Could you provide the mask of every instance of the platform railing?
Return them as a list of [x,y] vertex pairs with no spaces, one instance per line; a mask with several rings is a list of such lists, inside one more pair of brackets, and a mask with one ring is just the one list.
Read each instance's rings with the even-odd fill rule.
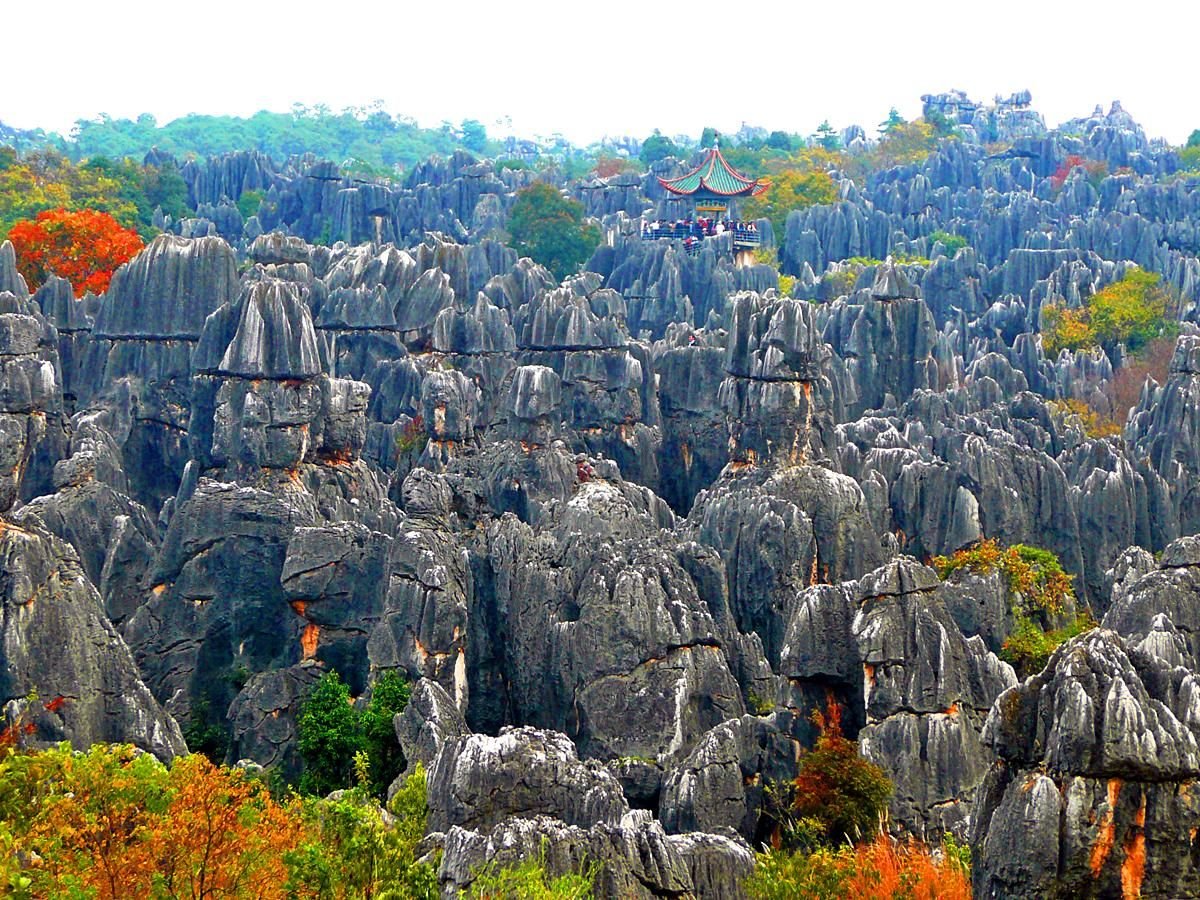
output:
[[[642,240],[677,240],[684,241],[690,238],[695,242],[687,248],[690,253],[698,252],[700,242],[706,237],[714,237],[718,234],[710,234],[696,226],[670,226],[642,229]],[[740,228],[733,228],[722,233],[732,235],[732,243],[735,248],[751,248],[761,245],[761,235],[755,230]]]

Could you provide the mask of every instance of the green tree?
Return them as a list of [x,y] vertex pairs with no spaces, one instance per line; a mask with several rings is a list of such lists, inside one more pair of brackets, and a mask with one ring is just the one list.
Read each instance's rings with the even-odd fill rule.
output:
[[1120,280],[1109,285],[1090,297],[1082,307],[1072,308],[1048,305],[1042,309],[1042,332],[1045,351],[1048,356],[1056,355],[1062,349],[1076,350],[1099,346],[1112,356],[1118,344],[1124,344],[1128,351],[1135,353],[1155,338],[1173,336],[1179,326],[1170,313],[1172,305],[1170,296],[1161,284],[1161,275],[1140,269],[1132,269]]
[[462,143],[465,148],[476,153],[482,153],[486,151],[488,142],[486,128],[480,121],[473,119],[466,119],[461,122]]
[[519,191],[510,216],[508,227],[514,246],[520,254],[530,257],[548,268],[557,278],[562,279],[577,271],[599,244],[602,235],[596,225],[583,222],[583,205],[565,197],[554,187],[544,182],[538,182]]
[[315,897],[321,900],[349,900],[353,898],[387,898],[391,900],[435,900],[439,896],[436,872],[430,864],[417,861],[417,850],[426,830],[425,770],[418,764],[399,790],[389,809],[395,819],[386,824],[380,807],[361,786],[348,790],[337,801],[309,798],[304,803],[301,816],[309,826],[310,839],[284,857],[289,869],[287,888],[291,896]]
[[677,145],[670,138],[663,135],[656,128],[654,133],[643,142],[639,156],[640,160],[647,166],[667,157],[679,157],[681,152]]
[[789,169],[772,176],[770,185],[764,193],[745,202],[741,209],[746,218],[769,218],[778,241],[784,234],[788,214],[793,210],[835,202],[838,195],[837,187],[828,173],[819,169],[810,168],[806,169]]
[[394,719],[407,706],[411,693],[411,684],[397,670],[387,670],[381,674],[372,687],[371,699],[361,718],[365,747],[370,763],[371,790],[377,795],[382,795],[404,768],[405,760],[395,734]]
[[714,146],[719,138],[719,132],[713,126],[706,126],[703,130],[699,142],[699,146],[706,149]]
[[944,247],[948,256],[954,257],[959,250],[968,246],[968,242],[966,238],[962,236],[949,233],[943,230],[936,230],[929,235],[931,245],[940,242]]
[[813,137],[818,144],[827,150],[834,151],[841,149],[841,139],[837,132],[833,129],[828,120],[824,120],[818,127]]
[[297,747],[304,765],[300,783],[300,790],[307,794],[323,795],[350,785],[355,753],[364,748],[359,712],[351,704],[348,688],[334,670],[323,676],[314,686],[302,706],[297,725]]
[[553,878],[546,869],[544,854],[536,858],[527,858],[514,866],[500,866],[492,862],[482,867],[475,873],[475,878],[465,896],[464,900],[491,900],[495,898],[513,898],[517,900],[593,900],[596,869],[590,866],[579,872],[569,872]]
[[766,147],[777,150],[787,151],[791,151],[795,145],[792,136],[786,132],[779,130],[770,132],[766,140]]
[[164,213],[174,219],[186,217],[189,213],[187,184],[174,166],[162,168],[154,166],[146,166],[143,171],[142,186],[152,216],[155,208],[161,208]]
[[242,193],[237,202],[238,209],[244,219],[248,219],[258,213],[264,195],[262,191],[254,190],[249,190]]

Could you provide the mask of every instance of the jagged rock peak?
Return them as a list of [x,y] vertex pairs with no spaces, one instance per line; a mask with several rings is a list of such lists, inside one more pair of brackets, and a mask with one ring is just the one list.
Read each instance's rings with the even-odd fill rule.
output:
[[209,316],[195,354],[194,367],[201,372],[250,378],[287,379],[309,379],[321,374],[322,369],[317,340],[310,312],[293,283],[268,278],[247,283],[235,302],[226,304]]
[[237,259],[228,244],[218,236],[189,239],[162,233],[140,253],[115,273],[108,291],[102,298],[94,327],[95,337],[122,338],[199,339],[208,314],[238,295]]

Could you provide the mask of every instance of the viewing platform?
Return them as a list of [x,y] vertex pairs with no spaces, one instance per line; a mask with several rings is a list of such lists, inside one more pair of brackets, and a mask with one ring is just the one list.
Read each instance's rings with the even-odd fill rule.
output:
[[713,227],[707,227],[695,222],[653,222],[645,225],[641,231],[642,240],[677,240],[683,242],[685,251],[690,255],[698,253],[705,237],[716,237],[727,234],[731,236],[733,249],[737,251],[755,249],[761,245],[761,237],[753,223],[734,223],[732,227],[726,227],[719,231]]

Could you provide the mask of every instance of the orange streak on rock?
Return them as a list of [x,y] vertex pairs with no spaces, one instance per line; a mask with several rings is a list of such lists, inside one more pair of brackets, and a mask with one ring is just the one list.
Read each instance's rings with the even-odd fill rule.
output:
[[1114,815],[1122,784],[1120,779],[1113,778],[1108,781],[1108,805],[1101,818],[1096,842],[1093,846],[1089,863],[1093,877],[1099,877],[1100,872],[1108,858],[1115,840]]
[[319,630],[317,625],[309,623],[305,628],[301,638],[302,658],[306,660],[312,658],[315,654],[318,646]]
[[306,606],[305,601],[300,600],[296,600],[289,603],[295,613],[301,616],[305,616]]
[[1145,837],[1146,797],[1144,792],[1131,831],[1124,844],[1125,858],[1121,868],[1122,897],[1126,900],[1135,900],[1141,896],[1140,891],[1145,872],[1146,858]]

